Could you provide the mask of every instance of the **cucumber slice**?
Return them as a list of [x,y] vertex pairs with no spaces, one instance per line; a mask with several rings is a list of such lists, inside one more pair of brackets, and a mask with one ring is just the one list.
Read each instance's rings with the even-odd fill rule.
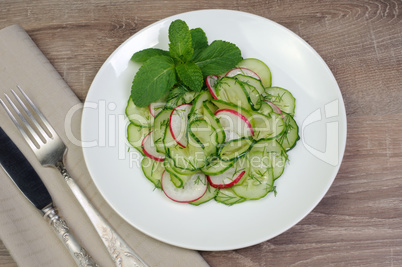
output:
[[260,109],[262,104],[262,101],[260,93],[259,93],[255,87],[251,85],[246,83],[240,82],[241,85],[246,95],[252,110],[254,110],[256,111]]
[[169,127],[166,127],[164,136],[163,141],[164,153],[168,155],[169,148],[177,145],[177,144],[172,135]]
[[168,97],[167,95],[167,100],[166,107],[172,109],[180,105],[188,103],[191,103],[197,95],[197,92],[191,91],[190,91],[184,86],[179,85],[170,91]]
[[190,92],[186,92],[183,97],[184,103],[189,103],[193,102],[193,101],[197,95],[197,93],[192,91],[188,91]]
[[204,167],[207,161],[207,156],[203,148],[199,145],[192,142],[185,148],[178,145],[174,145],[168,148],[168,154],[174,162],[174,166],[182,169],[189,170],[196,170]]
[[258,150],[259,151],[270,153],[276,153],[281,154],[284,152],[286,153],[283,147],[274,139],[269,140],[267,139],[261,139],[254,143],[252,149],[256,151]]
[[[213,102],[207,101],[203,103],[204,107],[204,109],[206,105],[212,113],[213,115],[218,109],[219,108],[212,103]],[[205,111],[204,114],[205,116]]]
[[260,78],[263,86],[266,87],[271,87],[271,80],[272,82],[271,72],[268,66],[263,62],[262,61],[255,58],[247,58],[240,61],[237,65],[237,67],[242,67],[247,68],[251,70],[257,74]]
[[203,103],[204,113],[204,119],[215,129],[217,137],[217,142],[220,144],[224,142],[226,138],[225,133],[220,122],[216,117],[213,112],[210,108],[209,106],[214,105],[210,102],[208,101]]
[[171,160],[165,160],[164,163],[164,167],[167,172],[169,172],[171,179],[174,185],[179,188],[184,186],[183,185],[194,175],[195,172],[190,172],[187,174],[183,174],[176,171],[178,169],[174,166],[174,162]]
[[291,93],[287,90],[283,88],[279,87],[270,87],[265,89],[265,93],[264,98],[269,101],[273,103],[282,111],[289,114],[293,117],[294,116],[295,108],[295,99]]
[[167,157],[165,159],[165,163],[163,164],[169,164],[169,166],[174,173],[180,175],[189,176],[187,175],[192,175],[197,171],[183,169],[179,168],[174,165],[174,161],[171,158]]
[[212,187],[219,188],[228,188],[233,186],[237,184],[241,184],[248,175],[249,171],[249,161],[247,156],[245,156],[235,161],[234,165],[226,170],[226,171],[220,174],[214,175],[209,175],[207,176],[208,180]]
[[238,196],[229,188],[227,189],[220,189],[218,193],[215,198],[216,201],[223,204],[231,206],[232,205],[240,203],[245,201],[247,199]]
[[253,113],[254,135],[254,140],[265,139],[273,139],[278,137],[284,132],[285,128],[285,124],[282,118],[279,114],[273,112],[266,115],[261,114],[256,112]]
[[249,110],[253,109],[250,103],[251,101],[250,97],[248,93],[240,83],[235,79],[231,77],[224,77],[219,80],[215,88],[215,91],[217,95],[218,99],[231,103]]
[[206,120],[202,119],[196,119],[190,123],[188,131],[190,138],[190,142],[194,141],[204,149],[208,158],[212,155],[217,153],[218,143],[218,138],[217,134],[215,130]]
[[165,153],[164,145],[163,141],[165,133],[166,128],[168,128],[169,122],[169,118],[172,111],[172,109],[164,109],[155,117],[154,122],[153,129],[153,133],[154,143],[156,147],[156,150],[161,153]]
[[285,150],[289,150],[293,148],[296,144],[296,143],[300,138],[298,133],[299,129],[297,124],[293,117],[286,113],[283,113],[283,120],[285,125],[284,130],[284,131],[277,139],[277,140],[282,146]]
[[127,104],[125,111],[126,115],[130,121],[134,124],[138,126],[145,127],[151,127],[153,123],[154,118],[150,112],[149,107],[137,107],[132,100],[132,98],[130,97]]
[[270,152],[272,153],[268,153],[270,158],[273,169],[274,178],[275,180],[277,179],[283,174],[287,160],[288,158],[286,154],[282,154],[274,153]]
[[243,182],[232,187],[233,192],[238,196],[250,200],[254,200],[259,199],[266,196],[269,192],[273,190],[274,177],[272,165],[268,154],[262,151],[256,150],[251,149],[249,155],[250,169],[249,174]]
[[222,161],[231,161],[242,156],[246,153],[247,153],[249,149],[253,142],[253,139],[249,137],[243,137],[238,139],[229,141],[221,148],[219,152],[219,156]]
[[262,101],[262,103],[261,107],[258,111],[259,113],[264,115],[268,115],[268,114],[273,112],[273,108],[268,103],[264,101]]
[[249,76],[243,74],[239,74],[233,77],[238,80],[244,84],[247,84],[253,86],[258,92],[261,96],[265,92],[264,87],[259,79]]
[[194,120],[199,118],[203,116],[204,113],[203,108],[203,104],[204,102],[209,100],[212,99],[211,94],[207,91],[201,91],[194,100],[193,103],[192,107],[190,111],[189,118],[190,120]]
[[144,157],[141,162],[141,166],[144,174],[157,188],[161,188],[161,178],[162,174],[165,170],[163,162],[156,161],[151,159],[152,158]]
[[138,126],[132,123],[130,123],[127,128],[127,139],[130,144],[135,148],[143,155],[145,155],[142,148],[142,142],[146,135],[148,135],[150,131],[150,128]]
[[268,153],[269,158],[270,158],[273,169],[274,175],[274,179],[275,179],[279,178],[282,174],[284,170],[288,157],[285,150],[279,142],[275,140],[268,140],[262,139],[260,140],[254,144],[252,149],[256,151],[261,151],[265,153]]
[[208,165],[205,166],[200,170],[204,173],[208,175],[217,175],[221,174],[227,170],[231,167],[232,167],[235,162],[236,161],[223,161],[216,157],[209,162]]
[[203,196],[199,199],[195,201],[189,203],[196,206],[197,206],[201,204],[205,203],[215,198],[219,191],[219,189],[217,188],[213,188],[208,182],[207,190]]

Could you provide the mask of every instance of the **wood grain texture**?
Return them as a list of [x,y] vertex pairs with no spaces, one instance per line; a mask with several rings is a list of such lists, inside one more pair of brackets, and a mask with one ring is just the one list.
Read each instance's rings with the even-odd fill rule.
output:
[[[95,74],[109,55],[125,40],[139,30],[165,17],[179,13],[198,9],[221,8],[245,11],[271,19],[290,29],[309,43],[324,59],[336,77],[344,98],[348,119],[348,137],[345,157],[335,182],[325,197],[313,211],[297,225],[281,235],[268,241],[252,247],[231,251],[200,253],[213,266],[402,266],[402,61],[402,2],[389,0],[321,1],[306,0],[298,1],[269,1],[255,0],[233,1],[216,0],[126,1],[59,1],[43,0],[31,1],[1,0],[0,5],[0,28],[19,23],[26,30],[80,99],[84,100]],[[0,266],[16,266],[6,248],[0,244]]]

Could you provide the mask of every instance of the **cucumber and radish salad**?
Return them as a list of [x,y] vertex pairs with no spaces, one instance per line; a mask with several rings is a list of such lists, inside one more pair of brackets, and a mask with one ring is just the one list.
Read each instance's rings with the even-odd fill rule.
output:
[[274,183],[282,174],[288,161],[288,151],[294,147],[299,139],[298,126],[295,120],[295,99],[289,90],[272,85],[271,71],[265,63],[255,58],[242,58],[240,48],[229,42],[216,40],[209,44],[205,33],[201,28],[190,29],[183,20],[175,20],[169,26],[169,50],[154,48],[148,48],[135,53],[130,60],[142,64],[133,80],[131,92],[126,108],[126,114],[130,122],[127,128],[127,138],[130,144],[143,155],[141,164],[144,175],[171,200],[178,202],[199,205],[213,199],[228,206],[250,200],[261,199],[271,192],[277,193]]

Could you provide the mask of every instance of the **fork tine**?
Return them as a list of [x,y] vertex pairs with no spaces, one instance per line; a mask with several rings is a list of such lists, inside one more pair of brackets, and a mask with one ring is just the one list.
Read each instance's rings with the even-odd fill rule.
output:
[[17,114],[23,123],[24,125],[35,140],[39,145],[39,146],[44,143],[42,141],[41,139],[32,127],[30,123],[28,121],[22,114],[18,108],[6,93],[5,96],[8,101],[13,109]]
[[[0,103],[3,107],[10,118],[16,126],[22,135],[33,151],[36,151],[37,149],[37,148],[30,138],[26,133],[22,126],[20,124],[16,119],[4,102],[0,98]],[[10,101],[7,95],[5,93],[5,95],[9,102]]]
[[19,85],[17,85],[17,87],[25,98],[32,108],[37,114],[41,120],[47,128],[49,132],[50,132],[52,136],[51,137],[57,136],[57,134],[53,128],[43,114],[36,106],[33,102],[27,95]]
[[12,93],[21,106],[24,110],[27,115],[28,115],[30,119],[43,137],[47,142],[49,140],[49,136],[44,130],[33,115],[28,109],[24,103],[20,98],[15,92],[14,90],[11,90]]

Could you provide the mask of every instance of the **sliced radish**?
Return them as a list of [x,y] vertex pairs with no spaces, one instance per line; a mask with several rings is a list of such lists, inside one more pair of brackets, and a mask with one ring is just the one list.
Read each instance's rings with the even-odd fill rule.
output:
[[183,187],[179,188],[176,187],[171,180],[170,174],[166,171],[164,171],[161,178],[161,183],[162,189],[166,196],[174,201],[184,203],[192,202],[198,200],[204,195],[207,190],[207,180],[205,175],[201,172],[196,173],[185,183]]
[[155,102],[153,103],[152,103],[148,106],[150,113],[153,117],[156,117],[159,113],[159,112],[163,110],[163,109],[166,104],[167,103],[161,102]]
[[191,104],[182,104],[173,109],[170,116],[169,121],[169,125],[170,131],[174,140],[175,140],[177,144],[184,148],[186,147],[188,143],[187,132],[188,116],[191,110],[192,106]]
[[245,68],[235,68],[233,69],[228,71],[225,76],[228,77],[233,77],[239,74],[241,74],[255,78],[259,80],[260,80],[260,77],[253,71],[249,69]]
[[238,136],[243,137],[243,136],[247,137],[255,135],[251,124],[249,120],[243,115],[241,113],[231,109],[220,109],[215,112],[215,116],[219,119],[222,126],[225,132],[234,132]]
[[206,84],[209,90],[209,91],[214,99],[217,99],[217,95],[215,91],[215,86],[218,80],[218,77],[214,75],[208,75],[206,79]]
[[264,102],[268,103],[273,109],[274,112],[281,115],[283,118],[283,115],[279,107],[277,106],[273,103],[267,100],[264,100]]
[[142,142],[142,148],[145,155],[154,160],[159,161],[164,161],[165,157],[166,156],[162,153],[157,152],[156,147],[153,140],[153,132],[151,131],[150,133],[145,136]]
[[221,174],[218,175],[208,176],[207,177],[212,187],[217,188],[227,188],[232,186],[238,183],[247,171],[243,170],[239,171],[236,167],[233,166]]

